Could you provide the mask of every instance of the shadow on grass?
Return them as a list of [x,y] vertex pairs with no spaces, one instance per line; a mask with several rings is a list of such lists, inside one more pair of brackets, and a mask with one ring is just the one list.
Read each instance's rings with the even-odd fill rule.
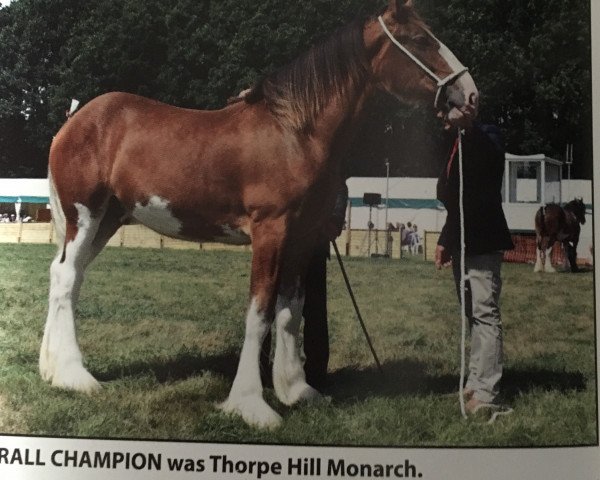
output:
[[562,393],[566,393],[570,391],[583,391],[586,387],[586,383],[584,375],[580,372],[555,371],[547,369],[531,368],[529,369],[507,369],[504,373],[501,388],[502,395],[508,402],[521,394],[534,390],[556,391]]
[[570,267],[560,266],[554,267],[556,268],[556,272],[560,274],[568,274],[573,273],[577,274],[592,273],[594,272],[594,267],[589,265],[585,265],[581,266],[581,264],[576,271],[571,271]]
[[163,383],[170,381],[182,380],[199,375],[203,372],[208,371],[220,374],[232,381],[235,375],[239,358],[239,352],[232,350],[215,355],[204,356],[198,351],[186,351],[167,358],[156,358],[145,361],[138,361],[124,365],[114,365],[103,370],[99,369],[92,372],[99,381],[110,381],[125,377],[129,377],[152,373],[158,382]]
[[[428,367],[425,363],[407,359],[384,363],[382,374],[374,367],[360,369],[348,367],[337,370],[328,376],[327,385],[322,388],[323,393],[330,395],[340,402],[352,402],[375,396],[384,397],[439,395],[447,395],[457,391],[458,377],[454,375],[432,375],[426,372]],[[237,351],[231,350],[220,354],[204,356],[198,351],[186,351],[167,358],[157,358],[146,361],[138,361],[125,365],[116,365],[103,370],[93,371],[99,381],[108,381],[151,373],[159,383],[182,380],[199,375],[204,371],[216,372],[232,382],[236,372],[239,356]],[[583,391],[586,387],[585,378],[581,372],[554,371],[548,369],[528,368],[524,369],[505,369],[501,387],[502,397],[509,402],[519,395],[534,390],[557,391],[563,393],[570,391]]]
[[[427,364],[407,359],[403,359],[383,364],[383,375],[374,367],[364,369],[344,368],[330,374],[328,385],[322,390],[340,401],[361,400],[374,396],[393,397],[405,395],[422,396],[434,394],[444,395],[456,392],[459,381],[458,376],[448,374],[442,375],[432,375],[427,372]],[[564,393],[571,391],[583,391],[586,387],[585,379],[582,373],[530,368],[532,369],[505,369],[501,387],[502,397],[509,402],[520,394],[539,389]]]

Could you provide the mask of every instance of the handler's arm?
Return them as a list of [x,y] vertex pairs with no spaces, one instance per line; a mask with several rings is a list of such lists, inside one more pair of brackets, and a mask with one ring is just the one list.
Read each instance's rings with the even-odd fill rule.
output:
[[447,247],[447,240],[448,232],[447,224],[445,224],[440,235],[436,248],[435,253],[435,265],[438,270],[450,266],[452,261],[452,257],[450,251]]
[[344,225],[346,208],[348,200],[348,188],[344,181],[340,186],[333,211],[327,226],[327,236],[329,240],[335,240],[340,235]]

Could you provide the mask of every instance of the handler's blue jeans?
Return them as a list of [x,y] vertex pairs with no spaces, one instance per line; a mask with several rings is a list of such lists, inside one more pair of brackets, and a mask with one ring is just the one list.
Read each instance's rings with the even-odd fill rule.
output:
[[[470,328],[471,340],[470,347],[469,372],[466,388],[474,391],[474,397],[482,402],[493,403],[498,396],[503,364],[503,350],[502,325],[499,304],[502,283],[500,274],[503,255],[502,251],[487,254],[475,255],[466,255],[465,260],[466,278],[465,285],[466,313]],[[460,302],[460,255],[455,255],[453,263],[453,271]]]

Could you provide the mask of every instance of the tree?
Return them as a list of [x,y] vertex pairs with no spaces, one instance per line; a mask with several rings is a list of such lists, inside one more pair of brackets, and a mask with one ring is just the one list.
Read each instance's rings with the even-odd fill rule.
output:
[[50,89],[59,82],[60,75],[61,49],[69,35],[71,27],[85,11],[86,6],[77,0],[19,0],[0,10],[0,105],[0,164],[3,174],[45,176],[47,153],[56,125],[49,121],[53,107],[50,102]]
[[[284,0],[178,0],[171,2],[148,0],[17,0],[0,11],[0,171],[2,175],[45,175],[48,149],[53,135],[62,125],[71,97],[85,102],[102,93],[117,89],[192,108],[221,108],[230,97],[286,63],[354,17],[378,11],[384,0],[307,0],[301,3]],[[575,144],[575,176],[591,178],[591,103],[590,8],[588,0],[415,0],[416,6],[438,35],[470,69],[482,94],[481,119],[499,124],[505,133],[508,150],[514,153],[544,153],[560,158],[566,142]],[[366,109],[366,121],[347,161],[352,174],[379,175],[385,174],[384,158],[390,158],[392,175],[436,176],[448,143],[432,113],[403,107],[387,96],[377,96]]]
[[436,32],[470,68],[482,95],[481,117],[485,121],[497,123],[504,131],[508,150],[517,154],[545,153],[556,158],[562,158],[566,143],[576,143],[575,175],[591,179],[592,164],[591,125],[591,59],[590,2],[586,0],[574,0],[570,2],[555,0],[422,0],[422,10]]

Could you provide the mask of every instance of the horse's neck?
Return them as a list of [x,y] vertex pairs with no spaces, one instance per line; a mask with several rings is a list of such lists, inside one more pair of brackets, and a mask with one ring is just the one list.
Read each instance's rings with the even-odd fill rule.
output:
[[365,102],[373,90],[368,82],[357,85],[349,85],[344,94],[333,97],[316,118],[312,139],[320,143],[330,160],[341,160],[346,156],[351,143],[356,134],[364,107]]
[[330,159],[334,158],[343,161],[360,125],[361,118],[366,100],[374,93],[375,88],[373,76],[374,66],[373,61],[380,56],[381,44],[379,40],[381,36],[381,30],[379,24],[376,20],[371,20],[364,25],[363,32],[364,47],[367,54],[366,60],[370,66],[370,73],[366,75],[356,84],[348,84],[341,94],[335,95],[320,113],[314,123],[314,133],[312,137],[322,144],[329,153]]
[[564,208],[566,219],[567,224],[573,226],[578,226],[580,222],[574,210],[570,208],[568,204],[564,207]]

